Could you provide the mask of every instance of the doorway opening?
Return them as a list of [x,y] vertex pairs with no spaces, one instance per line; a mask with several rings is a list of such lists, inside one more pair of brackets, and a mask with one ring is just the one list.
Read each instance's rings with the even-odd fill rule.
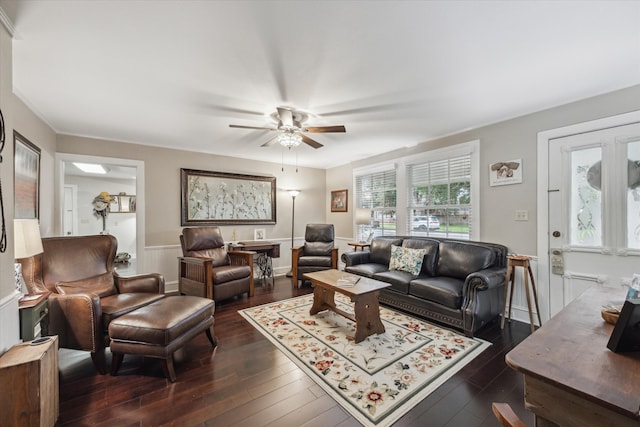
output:
[[[144,162],[134,160],[60,153],[56,154],[56,186],[57,190],[56,205],[56,235],[85,235],[105,233],[114,235],[118,241],[118,253],[123,252],[130,255],[129,263],[122,266],[126,275],[144,271],[144,250],[145,246],[144,229]],[[100,211],[94,201],[101,193],[108,193],[111,201],[108,212]],[[105,172],[99,174],[83,172],[76,164],[100,165]]]

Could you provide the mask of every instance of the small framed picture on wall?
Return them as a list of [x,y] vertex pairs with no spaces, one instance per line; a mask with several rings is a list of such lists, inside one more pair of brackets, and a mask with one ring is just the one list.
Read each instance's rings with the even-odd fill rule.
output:
[[344,189],[340,190],[331,191],[331,212],[348,212],[348,189]]
[[516,160],[500,161],[490,164],[489,166],[490,186],[496,186],[514,184],[522,183],[522,159],[514,159]]
[[266,238],[266,230],[264,229],[254,229],[254,240],[265,240]]

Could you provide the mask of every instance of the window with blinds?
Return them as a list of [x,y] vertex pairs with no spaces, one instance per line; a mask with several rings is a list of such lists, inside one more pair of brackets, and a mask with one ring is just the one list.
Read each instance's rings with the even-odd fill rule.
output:
[[392,235],[396,235],[396,226],[395,222],[396,212],[396,172],[395,168],[355,176],[355,200],[357,208],[363,208],[369,210],[371,215],[371,220],[370,224],[363,224],[363,232],[370,237]]
[[472,163],[470,154],[414,164],[406,165],[408,200],[407,215],[408,234],[413,235],[445,237],[470,240],[471,236],[471,219],[472,215],[471,194]]

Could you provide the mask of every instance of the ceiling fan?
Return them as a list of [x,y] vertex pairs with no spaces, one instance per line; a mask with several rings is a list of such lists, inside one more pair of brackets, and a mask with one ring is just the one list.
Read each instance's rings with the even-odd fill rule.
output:
[[295,148],[303,142],[316,149],[324,145],[307,136],[303,133],[313,133],[346,132],[345,126],[341,125],[331,126],[319,126],[321,127],[303,126],[302,124],[307,118],[307,114],[289,108],[277,107],[277,111],[270,116],[277,122],[277,127],[261,127],[237,125],[230,124],[229,126],[233,128],[279,131],[280,133],[262,145],[263,147],[270,146],[277,142],[287,148]]

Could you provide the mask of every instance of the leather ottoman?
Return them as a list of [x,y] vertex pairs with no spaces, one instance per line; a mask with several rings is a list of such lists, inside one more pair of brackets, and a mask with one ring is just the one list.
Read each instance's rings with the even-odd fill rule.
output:
[[110,346],[113,357],[111,374],[116,375],[125,354],[132,354],[163,359],[163,372],[171,382],[175,382],[176,378],[173,362],[173,354],[199,333],[205,332],[213,347],[216,348],[216,340],[212,333],[214,322],[213,316],[215,308],[215,304],[213,300],[201,297],[191,296],[169,296],[151,304],[140,308],[119,317],[110,322],[109,326]]

